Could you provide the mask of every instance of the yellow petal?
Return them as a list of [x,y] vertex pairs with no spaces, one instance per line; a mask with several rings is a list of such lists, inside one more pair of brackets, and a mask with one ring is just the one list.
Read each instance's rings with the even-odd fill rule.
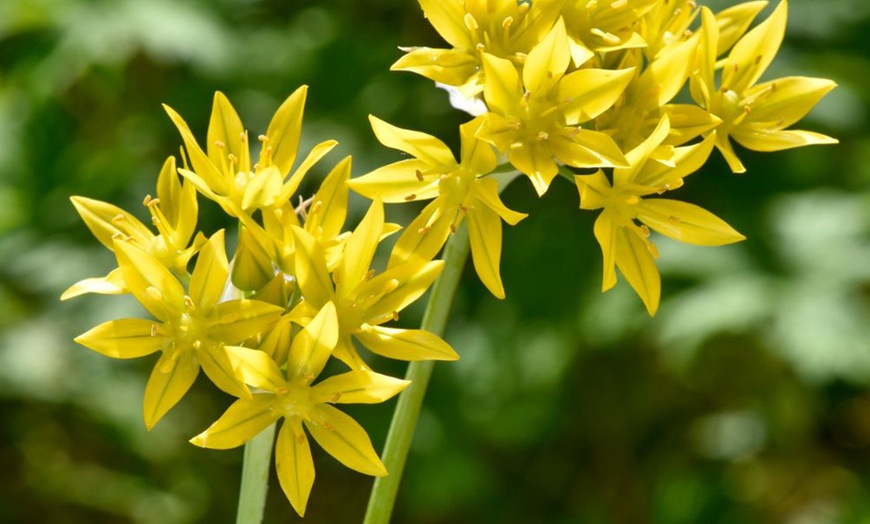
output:
[[758,101],[751,104],[751,111],[743,121],[747,123],[764,123],[771,127],[778,129],[783,129],[792,125],[805,116],[823,96],[836,87],[836,83],[827,79],[803,77],[787,77],[760,84],[750,89],[745,96],[748,100],[759,96]]
[[109,294],[122,294],[130,292],[124,283],[120,269],[116,268],[105,277],[83,279],[64,291],[60,298],[63,301],[88,293]]
[[351,157],[347,156],[334,167],[321,184],[314,197],[305,220],[304,229],[310,232],[320,230],[321,239],[331,239],[341,234],[347,214],[349,192],[347,183],[351,173]]
[[342,297],[349,297],[354,288],[360,284],[369,270],[379,239],[384,223],[384,212],[383,205],[380,200],[376,199],[371,203],[367,213],[347,241],[344,254],[340,263],[334,274],[336,282],[336,295]]
[[[269,125],[266,134],[268,141],[262,145],[264,150],[271,148],[271,155],[272,163],[277,166],[282,177],[289,174],[297,157],[305,102],[307,94],[307,86],[303,85],[291,94],[282,104],[276,112]],[[265,155],[261,152],[261,158]]]
[[584,168],[589,167],[628,167],[629,163],[615,141],[609,136],[601,132],[584,129],[566,129],[567,133],[560,133],[551,135],[549,141],[550,148],[555,156],[567,165]]
[[114,246],[115,253],[127,287],[140,303],[155,317],[164,321],[177,315],[182,309],[184,302],[184,289],[176,278],[150,254],[127,242],[116,240]]
[[319,383],[311,388],[311,397],[314,402],[329,403],[351,403],[372,404],[384,402],[396,395],[409,385],[410,381],[400,379],[376,373],[369,370],[357,370],[330,377]]
[[249,399],[241,399],[234,402],[219,419],[206,430],[190,440],[193,444],[204,448],[215,449],[229,449],[237,447],[245,443],[257,435],[280,418],[281,411],[277,409],[272,409],[276,404],[275,396],[271,394],[258,394]]
[[225,350],[234,368],[239,370],[244,378],[244,382],[256,388],[272,392],[286,386],[287,382],[277,364],[267,352],[257,349],[252,349],[239,346],[225,346]]
[[275,200],[278,205],[282,204],[289,201],[300,185],[308,171],[339,143],[334,140],[326,140],[315,145],[286,182],[282,185],[281,190]]
[[506,207],[499,196],[498,182],[493,178],[481,178],[476,181],[474,187],[475,195],[479,201],[492,211],[496,213],[502,220],[511,225],[515,225],[520,221],[528,216],[527,214],[514,211]]
[[664,143],[669,145],[678,146],[686,143],[698,136],[715,128],[721,123],[721,119],[698,106],[687,104],[668,104],[661,109],[668,116],[671,126],[671,133]]
[[407,159],[384,166],[362,176],[349,180],[347,185],[359,194],[371,199],[379,198],[386,203],[402,203],[411,200],[424,200],[436,197],[438,193],[438,185],[434,177],[429,176],[420,181],[421,174],[430,169],[429,165],[421,160],[413,159]]
[[390,67],[390,71],[407,71],[416,73],[437,82],[452,86],[459,86],[465,84],[470,78],[474,76],[479,66],[473,55],[467,52],[451,49],[437,49],[426,47],[419,47],[411,49]]
[[690,78],[690,93],[694,101],[704,108],[710,109],[711,99],[715,92],[715,67],[717,56],[717,45],[719,38],[718,25],[712,12],[708,7],[704,6],[700,9],[702,13],[702,23],[701,36],[695,62],[696,70]]
[[465,12],[460,2],[453,0],[446,1],[442,0],[418,0],[426,18],[444,40],[454,47],[459,48],[469,48],[473,46],[469,33],[464,21]]
[[189,351],[177,352],[164,352],[154,368],[146,385],[143,404],[143,412],[146,428],[150,430],[172,407],[180,401],[193,384],[199,372],[200,366],[193,352]]
[[514,119],[509,119],[495,113],[490,112],[483,115],[484,120],[476,135],[482,140],[488,142],[501,152],[506,152],[510,146],[519,135],[520,123]]
[[256,300],[241,299],[218,303],[209,317],[209,337],[227,344],[236,344],[254,336],[267,328],[277,320],[283,311],[284,308]]
[[571,55],[564,20],[560,17],[543,40],[534,47],[528,54],[523,67],[523,79],[526,90],[535,93],[540,89],[546,89],[561,78],[565,72],[571,60]]
[[271,281],[275,275],[272,261],[255,240],[247,227],[240,226],[238,242],[232,265],[232,282],[235,287],[244,291],[253,291],[261,289]]
[[528,176],[539,197],[547,191],[552,180],[558,173],[558,168],[553,158],[553,154],[550,149],[549,144],[537,141],[529,141],[529,142],[513,144],[508,153],[508,158],[513,166]]
[[136,358],[154,353],[162,348],[169,340],[157,331],[157,325],[152,321],[141,319],[120,319],[103,323],[75,338],[75,342],[109,357],[124,359]]
[[366,331],[362,331],[355,334],[356,338],[367,348],[372,352],[388,358],[410,361],[425,360],[457,360],[458,356],[452,348],[439,337],[427,331],[399,329],[375,326]]
[[640,144],[630,151],[625,155],[631,167],[614,170],[614,186],[621,187],[634,182],[637,174],[645,165],[647,160],[665,139],[668,135],[670,128],[670,123],[668,118],[665,114],[660,120],[657,126],[651,134]]
[[200,251],[195,267],[190,280],[190,297],[197,306],[203,308],[209,308],[215,305],[220,298],[227,282],[228,270],[228,263],[224,245],[224,230],[218,230]]
[[214,385],[223,391],[238,398],[251,398],[251,394],[245,383],[245,378],[241,370],[235,366],[227,353],[227,346],[221,344],[207,343],[195,352],[202,369]]
[[189,158],[191,163],[192,169],[210,190],[219,195],[227,195],[229,190],[228,181],[225,179],[224,174],[219,171],[200,147],[184,119],[170,107],[164,104],[163,106],[170,118],[176,126],[182,137]]
[[474,267],[481,281],[494,296],[501,299],[505,298],[505,293],[499,271],[502,239],[502,227],[500,217],[493,211],[485,207],[469,209],[468,216],[469,239]]
[[282,174],[274,164],[259,171],[245,184],[241,204],[243,210],[250,213],[257,209],[272,206],[279,202],[279,196],[281,196],[282,186]]
[[89,229],[99,242],[111,250],[114,249],[113,238],[130,238],[132,242],[143,247],[150,245],[154,236],[138,219],[114,205],[96,200],[78,196],[72,196],[70,200]]
[[716,137],[712,134],[699,143],[674,149],[674,166],[668,166],[658,162],[647,162],[634,178],[636,184],[658,190],[668,190],[675,189],[682,185],[682,178],[700,169],[705,163],[713,149]]
[[744,2],[718,12],[715,17],[718,25],[719,38],[716,52],[718,57],[724,53],[742,36],[743,36],[755,17],[769,3],[764,0],[754,1]]
[[497,167],[498,163],[498,159],[490,144],[478,138],[477,133],[486,118],[482,115],[460,126],[461,148],[461,165],[475,175],[484,175],[489,173]]
[[560,100],[570,101],[564,106],[564,112],[567,124],[572,125],[583,123],[596,117],[608,109],[619,99],[626,87],[634,76],[634,68],[616,70],[594,69],[582,69],[564,76],[559,84],[558,96]]
[[575,175],[574,177],[580,198],[580,209],[592,210],[601,208],[605,206],[611,190],[611,185],[607,178],[600,169],[596,173],[589,175]]
[[603,258],[603,268],[602,293],[612,288],[617,282],[615,269],[617,248],[616,237],[619,226],[615,222],[610,212],[606,208],[599,216],[594,225],[593,230],[595,236],[602,250]]
[[315,407],[315,416],[313,420],[304,420],[305,427],[321,447],[345,466],[365,474],[376,476],[385,476],[387,472],[373,448],[370,440],[364,429],[350,417],[332,406],[320,404]]
[[715,144],[717,148],[723,156],[733,173],[744,173],[746,170],[739,158],[735,152],[727,134],[715,132],[716,138]]
[[659,304],[661,288],[660,277],[656,267],[647,241],[625,227],[616,226],[616,251],[615,258],[617,267],[644,303],[648,312],[651,316],[655,314]]
[[297,419],[285,420],[280,431],[276,442],[275,461],[277,474],[281,488],[295,510],[300,516],[304,516],[315,477],[315,471],[308,439],[304,433],[301,422]]
[[441,250],[449,236],[455,213],[447,213],[442,207],[445,202],[441,199],[436,199],[425,207],[421,212],[404,230],[394,245],[388,264],[388,269],[413,260],[432,260]]
[[778,50],[784,36],[787,14],[787,0],[782,0],[769,18],[750,31],[735,44],[723,68],[721,87],[740,93],[755,83],[772,61]]
[[711,213],[695,205],[679,201],[666,199],[645,199],[638,206],[638,219],[660,233],[676,240],[696,245],[715,246],[724,245],[744,240],[744,236],[737,232],[726,223]]
[[330,301],[334,293],[332,282],[327,271],[326,262],[322,247],[309,233],[300,228],[293,226],[291,229],[293,234],[295,246],[295,263],[296,278],[304,299],[317,307],[321,306]]
[[[362,321],[373,325],[385,322],[414,302],[429,288],[440,273],[443,267],[443,261],[422,262],[417,259],[400,265],[394,266],[365,283],[359,290],[357,304],[364,303],[367,296],[374,297],[379,297],[374,304],[366,304],[366,309]],[[385,294],[383,289],[389,285],[395,285],[395,289]]]
[[430,167],[443,167],[446,171],[457,164],[453,154],[443,142],[435,137],[422,132],[404,129],[392,125],[369,114],[369,119],[374,133],[380,142],[387,147],[402,151],[422,161]]
[[[248,145],[242,138],[245,130],[237,113],[225,95],[221,92],[216,92],[214,96],[213,105],[208,129],[206,146],[208,157],[215,166],[227,166],[229,175],[233,175],[237,172],[245,172],[250,171],[250,154]],[[233,155],[237,163],[234,168],[230,168],[229,155]]]
[[313,319],[296,336],[291,347],[288,362],[288,374],[291,380],[296,377],[304,378],[308,384],[319,375],[336,346],[339,335],[339,329],[337,313],[335,306],[332,302],[327,302]]
[[515,116],[518,112],[519,101],[523,93],[520,83],[520,78],[514,65],[508,60],[491,55],[483,52],[482,60],[485,78],[484,91],[484,97],[490,110],[506,116]]
[[676,96],[688,78],[694,61],[697,44],[697,39],[691,39],[668,48],[667,52],[661,54],[645,69],[636,82],[629,87],[631,94],[630,99],[647,109],[655,109],[667,103]]
[[834,144],[839,143],[837,139],[815,132],[796,130],[782,130],[748,127],[741,127],[733,130],[731,136],[739,143],[748,149],[765,152],[778,151],[811,145],[826,144]]

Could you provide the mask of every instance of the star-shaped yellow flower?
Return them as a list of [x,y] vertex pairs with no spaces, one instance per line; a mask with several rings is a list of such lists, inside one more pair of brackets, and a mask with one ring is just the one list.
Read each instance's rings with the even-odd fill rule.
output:
[[575,179],[580,195],[580,209],[604,209],[594,224],[594,234],[602,249],[604,261],[602,291],[606,291],[616,284],[616,266],[625,277],[643,301],[650,315],[654,315],[659,305],[661,283],[654,261],[658,255],[654,244],[649,240],[650,228],[670,238],[697,245],[716,246],[736,242],[745,238],[719,218],[697,206],[676,200],[646,197],[680,187],[683,183],[683,178],[701,167],[708,157],[715,139],[712,135],[699,144],[675,148],[671,159],[664,161],[654,159],[661,156],[655,151],[668,135],[670,126],[665,116],[652,135],[645,141],[626,155],[631,167],[614,169],[612,186],[602,171],[589,175],[576,175]]
[[782,0],[769,18],[747,33],[735,43],[722,67],[720,86],[716,88],[714,80],[715,66],[720,48],[719,26],[711,10],[702,8],[703,37],[699,51],[699,71],[692,79],[691,93],[697,103],[723,121],[716,129],[716,146],[725,158],[733,172],[741,173],[746,170],[731,145],[730,138],[751,150],[769,152],[816,144],[838,143],[836,139],[815,132],[787,129],[808,113],[822,97],[837,85],[831,80],[805,77],[788,77],[755,84],[773,59],[784,37],[787,14],[787,0]]
[[473,262],[480,279],[496,297],[505,298],[504,290],[499,272],[502,238],[501,220],[513,226],[527,215],[507,209],[499,197],[497,181],[489,175],[497,166],[497,157],[490,145],[475,136],[482,122],[481,116],[460,126],[461,145],[460,162],[456,161],[450,149],[440,140],[427,134],[395,127],[374,117],[370,117],[375,134],[384,145],[406,152],[414,158],[390,164],[349,182],[351,188],[370,199],[379,198],[386,202],[403,202],[434,199],[408,226],[396,242],[388,267],[394,267],[413,259],[430,260],[438,253],[452,231],[467,217]]
[[228,263],[224,249],[224,236],[221,230],[209,240],[200,251],[187,293],[181,283],[153,256],[127,241],[115,239],[114,248],[124,281],[132,294],[157,321],[142,319],[122,319],[106,322],[77,337],[75,341],[108,357],[128,359],[162,352],[146,386],[143,411],[146,426],[150,429],[180,400],[194,382],[201,368],[217,387],[235,396],[251,398],[240,371],[234,368],[224,345],[239,343],[259,333],[277,320],[283,309],[260,301],[243,299],[219,302],[228,277]]
[[625,157],[611,137],[595,130],[581,128],[580,124],[590,121],[612,106],[619,97],[633,76],[633,69],[614,70],[584,69],[565,74],[571,58],[565,25],[560,18],[549,33],[528,55],[521,76],[512,62],[484,53],[483,62],[486,77],[484,95],[489,111],[477,136],[493,144],[502,153],[506,152],[512,165],[529,177],[539,195],[544,194],[558,171],[557,161],[575,167],[601,167],[626,166]]
[[304,515],[309,495],[314,482],[315,472],[308,439],[303,426],[321,447],[347,467],[368,475],[383,476],[387,473],[364,429],[350,417],[331,405],[337,403],[379,403],[391,398],[405,388],[409,382],[365,370],[358,370],[330,377],[312,386],[312,382],[319,376],[339,339],[338,317],[334,303],[327,302],[306,327],[295,336],[291,346],[285,374],[268,355],[260,351],[238,347],[228,348],[246,380],[256,391],[251,397],[239,399],[208,429],[190,441],[196,445],[213,449],[229,449],[243,444],[280,419],[284,418],[275,449],[275,462],[280,485],[297,513]]

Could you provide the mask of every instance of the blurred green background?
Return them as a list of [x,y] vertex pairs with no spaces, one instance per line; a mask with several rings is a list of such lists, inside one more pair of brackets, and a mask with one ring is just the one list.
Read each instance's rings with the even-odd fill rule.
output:
[[[728,248],[696,248],[660,241],[664,294],[661,312],[651,320],[625,282],[602,296],[600,251],[591,234],[594,214],[579,211],[576,189],[560,178],[540,201],[522,179],[504,194],[508,205],[531,216],[506,232],[502,271],[509,299],[494,300],[467,270],[446,337],[462,355],[460,362],[437,366],[411,454],[394,520],[400,523],[870,523],[870,93],[870,4],[865,0],[791,0],[787,40],[768,76],[805,75],[833,78],[839,85],[801,125],[839,138],[842,144],[764,155],[742,152],[749,174],[732,176],[718,155],[681,190],[682,196],[717,213],[749,238]],[[413,0],[1,0],[0,7],[0,523],[163,523],[232,522],[242,451],[204,451],[185,442],[212,422],[231,401],[204,381],[150,434],[141,421],[141,396],[153,359],[111,361],[74,344],[71,338],[107,319],[142,314],[129,299],[91,296],[60,304],[58,294],[80,278],[106,274],[114,259],[89,235],[67,199],[74,194],[110,201],[145,218],[140,200],[153,189],[161,161],[178,150],[180,139],[159,104],[174,106],[203,137],[215,89],[227,93],[252,133],[261,133],[281,100],[302,83],[310,85],[303,141],[306,146],[331,137],[342,142],[301,191],[311,193],[319,177],[344,155],[353,154],[355,176],[399,157],[374,141],[365,118],[369,112],[403,127],[423,130],[457,145],[456,126],[466,120],[428,80],[387,70],[404,45],[442,45]],[[306,523],[359,522],[372,483],[315,449],[317,476]],[[381,449],[394,403],[349,408]],[[274,481],[266,522],[298,522]],[[202,229],[233,227],[212,204],[203,204]],[[375,362],[379,369],[401,375],[401,363]],[[390,208],[394,220],[405,221],[408,210]],[[403,322],[418,322],[420,305]],[[352,201],[358,217],[365,202]],[[707,2],[719,9],[735,2]]]

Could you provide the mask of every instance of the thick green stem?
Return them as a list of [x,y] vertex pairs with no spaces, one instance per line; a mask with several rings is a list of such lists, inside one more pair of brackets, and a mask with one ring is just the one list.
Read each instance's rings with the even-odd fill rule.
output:
[[272,450],[276,426],[273,424],[245,444],[239,503],[237,511],[236,524],[258,524],[262,522],[268,488],[268,480],[272,456]]
[[[404,467],[427,387],[434,365],[432,361],[410,362],[405,378],[411,381],[411,385],[400,395],[388,434],[382,458],[389,475],[375,480],[363,524],[387,524],[390,520]],[[464,222],[447,243],[443,257],[445,264],[441,274],[434,284],[424,315],[421,328],[439,335],[443,335],[456,289],[469,251],[468,233]]]

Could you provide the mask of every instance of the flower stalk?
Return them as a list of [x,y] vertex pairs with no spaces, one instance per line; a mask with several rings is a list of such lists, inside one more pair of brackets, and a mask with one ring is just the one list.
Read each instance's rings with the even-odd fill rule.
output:
[[[387,524],[390,520],[408,453],[425,394],[434,366],[434,361],[416,361],[410,363],[405,378],[412,382],[399,397],[381,458],[390,475],[376,478],[366,511],[364,524]],[[465,262],[469,253],[469,240],[467,228],[464,222],[447,242],[443,256],[445,264],[441,274],[434,284],[424,315],[421,328],[442,337],[447,322],[449,313]]]
[[272,424],[255,437],[246,443],[244,447],[243,465],[240,490],[240,495],[236,519],[236,524],[258,524],[262,522],[268,488],[268,483],[276,425]]

